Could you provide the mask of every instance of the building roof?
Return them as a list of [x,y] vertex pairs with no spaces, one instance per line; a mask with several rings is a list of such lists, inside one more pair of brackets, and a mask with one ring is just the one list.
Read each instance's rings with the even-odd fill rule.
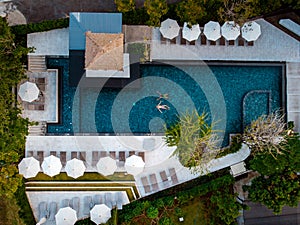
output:
[[70,25],[69,30],[70,28],[69,41],[69,50],[85,50],[85,46],[86,38],[85,34],[88,30],[94,33],[122,33],[122,13],[84,13],[74,12],[70,14]]
[[115,70],[119,71],[123,70],[123,33],[117,34],[91,33],[89,30],[86,34],[86,42],[85,65],[85,69],[94,70]]

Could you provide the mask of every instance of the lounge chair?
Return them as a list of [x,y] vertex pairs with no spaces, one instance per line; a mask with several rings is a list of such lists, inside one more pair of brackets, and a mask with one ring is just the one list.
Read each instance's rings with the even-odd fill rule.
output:
[[118,210],[122,209],[123,201],[123,196],[122,192],[117,192],[117,209],[120,209]]
[[78,216],[79,213],[79,209],[80,201],[79,197],[73,197],[70,202],[70,207],[74,209],[77,213]]
[[50,155],[56,156],[56,151],[50,151]]
[[49,206],[49,211],[48,209],[49,213],[49,219],[47,220],[52,221],[56,220],[55,219],[55,216],[57,212],[57,203],[55,202],[51,202]]
[[224,37],[221,37],[219,40],[219,45],[224,46],[225,46],[225,44],[226,42]]
[[172,39],[170,39],[170,44],[176,44],[176,37]]
[[103,203],[103,199],[102,195],[96,194],[98,195],[94,195],[93,199],[93,203],[96,205],[101,204]]
[[104,202],[108,207],[112,209],[113,206],[112,201],[112,193],[108,192],[109,193],[105,193],[105,202]]
[[169,181],[165,171],[161,171],[160,174],[160,176],[162,180],[164,185],[166,186],[170,183],[167,181]]
[[73,151],[72,153],[71,151],[71,159],[76,158],[77,158],[78,153]]
[[63,199],[61,203],[61,208],[69,207],[70,205],[70,200],[68,199]]
[[228,45],[233,46],[235,45],[235,40],[230,40],[229,42],[228,40]]
[[126,159],[125,155],[125,151],[120,151],[119,154],[119,161],[121,162],[125,162],[125,157]]
[[161,44],[166,44],[166,38],[164,38],[161,34]]
[[65,166],[66,164],[66,152],[60,152],[60,160],[62,164],[62,166]]
[[40,163],[41,165],[44,159],[44,152],[42,151],[37,151],[37,158]]
[[107,156],[107,152],[105,151],[100,151],[100,158],[106,157]]
[[96,165],[99,160],[98,152],[97,151],[93,151],[92,154],[92,166],[96,166]]
[[135,151],[129,151],[129,156],[135,155]]
[[178,182],[178,180],[175,169],[174,168],[170,168],[169,171],[172,182],[172,184],[177,184]]
[[140,156],[143,160],[145,163],[145,153],[143,152],[138,152],[138,156]]
[[113,208],[117,207],[117,194],[116,193],[112,193],[111,196],[111,203]]
[[207,39],[205,35],[203,34],[201,34],[201,45],[206,45],[207,41]]
[[38,207],[39,209],[39,219],[41,220],[42,218],[46,218],[46,220],[49,216],[49,213],[47,209],[47,203],[45,202],[41,202]]
[[111,158],[116,159],[116,152],[114,151],[110,151],[109,153]]
[[209,41],[210,45],[214,46],[215,44],[216,46],[216,41]]
[[152,192],[151,191],[150,187],[147,177],[142,177],[141,179],[145,192],[146,193]]
[[156,175],[154,174],[152,174],[149,176],[151,185],[153,191],[158,191],[159,189],[158,183],[157,182]]
[[249,41],[251,42],[247,42],[247,46],[254,46],[254,41]]
[[85,216],[91,215],[90,214],[90,210],[93,208],[94,204],[92,201],[92,197],[90,196],[85,196],[84,198],[83,213]]
[[79,159],[83,161],[84,162],[86,162],[86,152],[79,152]]
[[189,42],[190,45],[195,45],[196,43],[195,39],[194,41]]
[[182,36],[181,39],[180,44],[182,45],[186,45],[187,43],[186,38],[185,40]]
[[26,152],[27,154],[26,153],[27,157],[32,157],[33,155],[33,151],[28,151]]

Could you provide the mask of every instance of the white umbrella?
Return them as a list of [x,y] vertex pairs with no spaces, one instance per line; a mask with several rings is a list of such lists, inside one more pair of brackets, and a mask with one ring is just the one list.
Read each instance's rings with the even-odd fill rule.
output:
[[97,169],[98,173],[100,173],[105,176],[107,176],[113,174],[117,168],[116,161],[110,157],[107,156],[107,157],[100,158],[100,159],[97,164]]
[[191,28],[188,27],[188,23],[185,22],[183,28],[182,32],[183,36],[183,38],[190,42],[198,39],[198,38],[201,33],[200,27],[199,24],[194,25],[193,24]]
[[106,223],[111,217],[111,209],[107,206],[104,204],[98,204],[100,205],[96,205],[91,209],[90,213],[90,217],[91,221],[95,222],[97,224]]
[[232,40],[236,40],[237,38],[240,34],[240,26],[236,23],[233,21],[228,21],[224,23],[221,28],[222,35],[225,39],[229,41]]
[[31,157],[27,158],[23,158],[21,162],[20,162],[18,166],[19,172],[21,174],[27,179],[27,178],[31,178],[36,176],[40,170],[40,164],[38,160],[37,161],[34,157]]
[[161,23],[160,31],[164,38],[172,39],[178,36],[180,28],[176,20],[174,20],[167,18],[169,19],[167,19]]
[[18,93],[18,94],[22,100],[27,102],[31,102],[37,99],[39,99],[38,98],[40,91],[36,84],[31,82],[28,82],[28,81],[21,85],[20,86]]
[[66,208],[60,208],[57,214],[55,215],[56,225],[74,225],[76,223],[77,219],[76,211],[73,209],[69,207],[64,207]]
[[221,28],[219,23],[218,22],[210,21],[204,25],[204,30],[203,32],[207,39],[213,41],[214,41],[218,40],[221,36]]
[[44,160],[42,164],[42,168],[44,173],[49,176],[52,177],[59,174],[61,170],[62,166],[60,159],[58,157],[51,155],[51,156],[44,158]]
[[126,159],[125,164],[125,168],[128,174],[136,175],[142,172],[144,168],[145,164],[143,160],[140,156],[133,155],[127,158]]
[[242,37],[247,41],[254,41],[258,39],[258,38],[261,34],[261,28],[259,24],[255,22],[246,22],[242,27]]
[[68,176],[69,176],[76,179],[77,178],[81,176],[83,176],[84,172],[85,172],[86,168],[82,160],[76,159],[78,158],[74,158],[71,160],[67,161],[65,168],[65,170]]

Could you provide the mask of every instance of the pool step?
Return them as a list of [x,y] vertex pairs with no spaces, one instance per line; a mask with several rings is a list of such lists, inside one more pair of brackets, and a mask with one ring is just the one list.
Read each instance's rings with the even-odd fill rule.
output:
[[47,71],[45,56],[41,56],[29,55],[28,58],[28,70],[34,72],[43,72]]

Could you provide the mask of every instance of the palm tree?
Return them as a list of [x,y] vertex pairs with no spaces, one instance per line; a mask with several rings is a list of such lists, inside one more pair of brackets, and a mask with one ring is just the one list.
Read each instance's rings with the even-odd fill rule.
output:
[[213,128],[215,124],[213,123],[210,124],[207,122],[208,118],[208,114],[204,113],[203,112],[200,116],[196,110],[195,110],[178,116],[178,121],[174,124],[169,127],[165,127],[165,141],[168,146],[177,146],[177,147],[173,154],[179,157],[180,163],[186,167],[192,168],[199,166],[204,163],[209,161],[215,156],[216,152],[216,148],[218,141],[216,133]]

